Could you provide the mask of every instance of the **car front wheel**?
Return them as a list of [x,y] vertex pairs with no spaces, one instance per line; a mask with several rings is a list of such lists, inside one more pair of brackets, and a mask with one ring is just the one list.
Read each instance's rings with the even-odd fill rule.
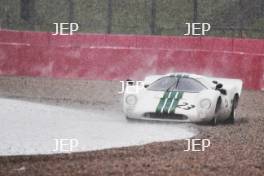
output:
[[211,125],[215,126],[216,124],[217,126],[218,121],[217,116],[218,118],[218,113],[220,109],[221,105],[221,98],[219,97],[217,101],[216,108],[215,109],[215,113],[213,119],[211,121]]

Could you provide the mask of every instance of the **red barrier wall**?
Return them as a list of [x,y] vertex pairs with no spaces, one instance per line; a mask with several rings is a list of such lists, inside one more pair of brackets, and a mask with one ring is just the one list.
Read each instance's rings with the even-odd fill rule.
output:
[[141,79],[148,74],[156,74],[179,71],[224,77],[239,78],[244,81],[244,87],[251,89],[263,89],[264,85],[263,81],[264,75],[264,40],[222,38],[208,37],[179,37],[157,36],[119,35],[89,34],[75,34],[71,36],[54,36],[49,33],[41,32],[0,31],[0,75],[36,76],[66,78],[75,78],[100,80],[123,80],[127,78],[137,79]]

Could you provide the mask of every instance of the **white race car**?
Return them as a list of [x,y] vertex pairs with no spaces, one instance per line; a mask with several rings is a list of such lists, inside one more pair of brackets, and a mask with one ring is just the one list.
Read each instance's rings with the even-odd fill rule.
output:
[[167,121],[190,122],[201,122],[205,121],[210,122],[214,125],[219,121],[225,121],[233,123],[235,118],[235,113],[242,90],[242,81],[238,79],[231,79],[208,77],[199,75],[183,73],[172,73],[165,75],[154,75],[146,77],[144,81],[137,82],[133,81],[127,81],[127,85],[124,92],[123,101],[123,111],[128,119],[139,119],[150,120]]

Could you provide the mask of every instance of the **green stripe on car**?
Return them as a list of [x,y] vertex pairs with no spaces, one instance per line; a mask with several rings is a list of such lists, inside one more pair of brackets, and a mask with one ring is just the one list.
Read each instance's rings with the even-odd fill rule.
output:
[[172,91],[170,95],[167,100],[166,105],[165,103],[165,107],[162,112],[166,112],[164,113],[168,112],[169,109],[171,104],[172,104],[173,99],[174,101],[175,95],[178,93],[176,91]]
[[182,97],[184,92],[180,92],[177,94],[177,98],[176,96],[174,103],[173,101],[172,107],[171,107],[169,112],[167,113],[171,113],[174,112],[179,102],[179,101]]
[[170,92],[166,91],[168,92],[165,92],[162,98],[161,97],[158,105],[156,109],[156,113],[170,113],[174,111],[175,111],[176,108],[178,104],[180,99],[182,98],[183,94],[183,92],[172,91]]
[[166,91],[163,96],[162,99],[161,97],[158,105],[156,109],[156,112],[159,113],[160,113],[163,106],[167,97],[168,97],[169,93],[170,92]]

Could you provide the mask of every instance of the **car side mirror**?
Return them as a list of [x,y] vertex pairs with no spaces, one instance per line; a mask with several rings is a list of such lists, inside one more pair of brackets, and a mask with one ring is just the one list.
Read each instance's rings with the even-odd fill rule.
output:
[[126,81],[128,85],[132,86],[133,85],[133,81],[131,79],[127,79]]
[[226,95],[227,95],[227,91],[224,89],[217,89],[219,90],[221,94]]
[[222,88],[223,86],[224,85],[220,83],[216,85],[216,88],[217,90]]

